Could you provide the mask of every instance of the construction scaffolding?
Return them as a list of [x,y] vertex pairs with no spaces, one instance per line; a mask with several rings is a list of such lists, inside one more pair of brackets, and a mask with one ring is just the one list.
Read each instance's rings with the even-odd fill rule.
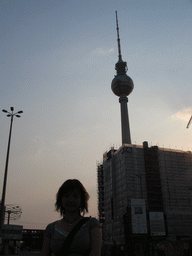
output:
[[[190,228],[192,225],[192,196],[191,189],[192,185],[188,184],[192,176],[192,153],[189,151],[166,149],[155,146],[148,147],[148,143],[144,141],[143,146],[135,145],[125,144],[116,150],[112,148],[107,152],[104,153],[102,163],[98,164],[97,168],[98,184],[98,198],[99,218],[103,228],[103,234],[104,244],[112,247],[114,243],[124,248],[133,246],[136,240],[141,242],[140,247],[144,250],[145,246],[149,243],[149,239],[162,239],[162,237],[173,236],[181,237],[192,236]],[[145,218],[145,213],[148,218]]]

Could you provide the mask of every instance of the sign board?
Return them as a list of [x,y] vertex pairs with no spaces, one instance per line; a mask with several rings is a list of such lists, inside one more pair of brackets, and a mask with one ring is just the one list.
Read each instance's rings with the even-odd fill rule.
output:
[[151,232],[151,236],[162,236],[166,235],[165,226],[164,213],[162,212],[149,212],[150,228]]
[[145,201],[144,199],[131,199],[131,210],[132,228],[132,234],[146,234],[148,233],[147,224],[146,210]]
[[22,234],[23,226],[19,225],[5,225],[3,226],[2,235],[2,239],[15,240],[22,240]]

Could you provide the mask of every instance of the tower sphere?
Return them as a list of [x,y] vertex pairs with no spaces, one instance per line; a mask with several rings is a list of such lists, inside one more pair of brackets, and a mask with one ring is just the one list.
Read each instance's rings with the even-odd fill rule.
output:
[[114,79],[113,79],[111,84],[111,88],[114,94],[118,96],[123,96],[121,95],[127,96],[131,93],[134,87],[134,84],[131,78],[125,74],[119,74],[121,75],[116,75]]

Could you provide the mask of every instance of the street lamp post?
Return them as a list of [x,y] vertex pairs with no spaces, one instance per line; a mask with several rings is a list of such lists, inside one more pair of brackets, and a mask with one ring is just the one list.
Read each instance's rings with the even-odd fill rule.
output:
[[8,111],[3,109],[2,111],[5,113],[9,113],[6,115],[9,117],[11,117],[10,129],[8,143],[7,152],[5,168],[4,179],[2,195],[2,197],[0,205],[0,233],[2,236],[2,230],[4,222],[4,216],[5,200],[6,188],[7,178],[8,168],[9,156],[10,146],[12,130],[13,118],[14,116],[19,117],[21,116],[17,114],[20,114],[24,112],[22,110],[15,113],[13,113],[14,109],[14,107],[12,107],[10,108],[11,112]]

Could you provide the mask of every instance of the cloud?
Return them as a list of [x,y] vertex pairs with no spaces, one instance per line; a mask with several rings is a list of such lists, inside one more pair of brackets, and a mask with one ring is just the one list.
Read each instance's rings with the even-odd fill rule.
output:
[[192,113],[192,107],[186,109],[184,109],[178,112],[171,116],[172,119],[179,120],[183,121],[188,122]]
[[93,52],[95,54],[109,54],[114,51],[114,48],[107,48],[109,49],[105,48],[100,47],[96,48]]

